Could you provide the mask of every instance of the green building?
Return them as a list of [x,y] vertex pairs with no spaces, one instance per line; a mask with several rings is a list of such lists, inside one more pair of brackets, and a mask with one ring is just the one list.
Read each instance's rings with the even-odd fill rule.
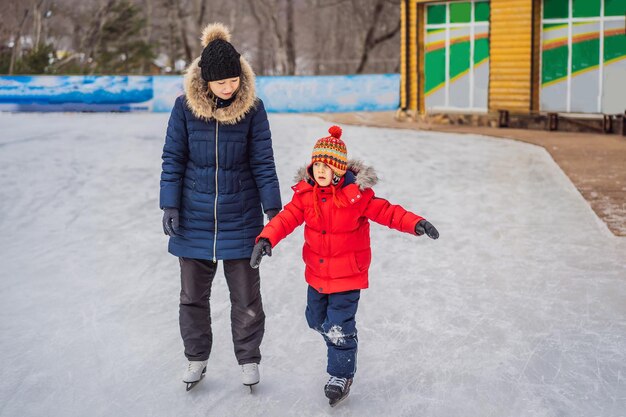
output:
[[420,114],[445,111],[488,113],[504,110],[516,113],[546,112],[623,114],[626,109],[626,0],[473,0],[439,1],[405,0],[402,4],[402,79],[401,108]]

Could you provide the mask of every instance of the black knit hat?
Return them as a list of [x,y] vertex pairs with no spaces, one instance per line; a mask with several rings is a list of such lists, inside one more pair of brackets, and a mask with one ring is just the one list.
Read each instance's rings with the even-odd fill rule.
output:
[[228,41],[221,39],[215,39],[206,46],[203,51],[198,65],[201,69],[202,77],[206,82],[238,77],[242,74],[241,73],[240,55]]

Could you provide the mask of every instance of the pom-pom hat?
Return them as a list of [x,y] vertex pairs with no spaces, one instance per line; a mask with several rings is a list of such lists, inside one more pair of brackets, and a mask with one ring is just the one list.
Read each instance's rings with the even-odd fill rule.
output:
[[337,177],[341,177],[346,173],[348,160],[347,155],[347,149],[344,142],[341,140],[342,130],[339,126],[331,126],[328,131],[331,135],[329,136],[318,139],[313,149],[311,165],[316,162],[321,162],[329,166]]
[[230,33],[224,25],[218,23],[207,26],[203,31],[202,42],[204,48],[198,65],[201,69],[201,75],[204,80],[208,82],[237,77],[241,76],[241,71],[240,55],[230,42]]

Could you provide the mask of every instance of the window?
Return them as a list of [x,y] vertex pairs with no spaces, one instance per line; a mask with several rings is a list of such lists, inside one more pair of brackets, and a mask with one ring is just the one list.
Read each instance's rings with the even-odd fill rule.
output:
[[626,36],[624,24],[626,5],[625,0],[544,0],[542,14],[541,89],[541,109],[547,111],[621,113],[626,105],[626,87],[623,81],[626,77]]
[[426,4],[425,50],[424,63],[425,79],[423,84],[426,108],[430,110],[437,109],[465,109],[486,111],[488,102],[489,64],[489,22],[490,6],[488,1],[474,0],[470,1]]

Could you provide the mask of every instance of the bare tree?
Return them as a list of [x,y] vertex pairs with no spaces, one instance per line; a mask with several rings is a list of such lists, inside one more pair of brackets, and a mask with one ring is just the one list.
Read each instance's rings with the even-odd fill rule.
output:
[[[147,44],[152,42],[153,8],[153,0],[143,0],[143,6],[142,10],[144,11],[144,15],[146,20],[146,25],[144,29],[144,40]],[[141,73],[146,73],[147,69],[145,63],[143,63],[141,69]]]
[[198,12],[196,16],[196,29],[198,33],[199,31],[206,22],[205,21],[205,17],[207,9],[207,0],[199,0],[198,5]]
[[[363,44],[360,60],[355,72],[358,74],[362,73],[374,48],[380,44],[395,37],[400,32],[400,22],[399,15],[395,25],[390,29],[388,29],[381,34],[376,35],[377,30],[380,26],[384,26],[385,22],[381,22],[385,5],[391,3],[387,0],[377,0],[371,12],[367,10],[368,12],[364,19],[368,23],[367,30]],[[357,0],[352,0],[353,6],[356,10],[363,10],[362,7],[366,5]],[[397,9],[399,9],[398,5],[391,4]]]
[[256,0],[248,0],[248,2],[252,16],[256,24],[256,32],[257,30],[256,41],[255,62],[256,64],[255,68],[257,73],[264,75],[266,74],[266,50],[265,52],[266,44],[266,30],[263,24],[265,19],[264,18]]
[[[293,0],[259,0],[258,2],[263,10],[263,14],[266,18],[267,23],[265,26],[272,34],[275,42],[273,54],[274,67],[277,73],[287,75],[294,75],[296,71],[296,59],[294,29],[294,7]],[[284,14],[281,4],[285,2]],[[284,17],[284,24],[282,24],[280,19]],[[259,26],[262,22],[257,19]]]
[[285,38],[278,19],[279,9],[278,0],[258,0],[265,8],[269,27],[276,43],[274,52],[273,53],[273,67],[277,70],[279,74],[285,74],[287,66],[286,59],[285,42]]
[[[243,53],[249,52],[256,72],[263,75],[332,74],[397,71],[399,63],[399,24],[400,0],[233,0],[226,2],[215,0],[127,0],[138,6],[146,23],[141,32],[141,41],[152,46],[157,56],[167,57],[171,68],[180,59],[190,62],[202,52],[202,46],[199,40],[204,25],[213,22],[222,22],[230,26],[234,44]],[[90,73],[94,72],[93,60],[106,45],[101,45],[102,29],[105,23],[112,24],[112,5],[122,0],[50,0],[0,0],[0,10],[6,10],[0,16],[0,51],[5,60],[2,69],[15,72],[28,48],[52,42],[61,57],[54,65],[55,69],[66,68],[70,71]],[[150,71],[147,59],[140,69],[142,73]],[[47,19],[46,11],[53,9],[55,14]]]
[[295,75],[296,71],[296,55],[295,48],[294,25],[294,7],[293,0],[285,0],[287,4],[286,21],[286,26],[285,45],[286,53],[287,75]]
[[14,3],[15,14],[18,16],[21,14],[13,39],[12,53],[11,54],[9,69],[9,75],[12,75],[14,73],[17,54],[19,53],[21,44],[21,40],[24,29],[28,15],[29,15],[30,9],[21,7],[19,3]]
[[184,50],[186,62],[190,62],[194,59],[194,54],[190,45],[187,33],[189,28],[186,21],[189,14],[188,10],[183,3],[185,0],[171,0],[172,6],[176,8],[177,14],[176,13],[177,20],[177,24]]
[[[368,69],[376,71],[392,71],[397,67],[399,60],[399,12],[400,4],[398,0],[308,0],[308,9],[301,13],[308,16],[299,26],[308,28],[307,33],[300,36],[301,42],[298,51],[298,55],[308,54],[310,63],[309,70],[313,74],[344,73],[363,73]],[[379,48],[383,44],[388,44],[388,48]],[[398,40],[397,44],[392,43],[394,39]]]
[[177,13],[175,8],[171,7],[174,0],[165,0],[164,2],[167,13],[167,48],[166,50],[170,60],[170,65],[173,67],[174,62],[178,59],[177,42],[178,38],[176,34],[177,33],[176,26],[177,28],[176,17]]
[[42,18],[42,7],[45,0],[38,0],[33,5],[34,12],[33,10],[33,20],[34,20],[33,24],[35,33],[33,47],[34,45],[34,49],[38,49],[41,40]]
[[[94,57],[97,52],[97,48],[101,45],[101,41],[103,29],[108,20],[108,16],[115,5],[116,0],[106,0],[97,10],[92,20],[91,29],[88,33],[87,54],[86,52],[87,61],[90,65],[94,58]],[[95,70],[95,65],[90,66],[89,74],[94,74]]]
[[[235,1],[224,4],[215,0],[165,0],[166,9],[169,10],[168,19],[171,35],[170,46],[175,48],[175,44],[180,43],[182,46],[184,60],[189,63],[202,52],[202,47],[199,41],[200,35],[206,24],[215,21],[228,21],[232,23],[229,26],[233,31],[235,23],[239,21],[239,14],[238,6],[241,1]],[[179,33],[176,41],[175,33]],[[172,55],[171,60],[177,60]]]

